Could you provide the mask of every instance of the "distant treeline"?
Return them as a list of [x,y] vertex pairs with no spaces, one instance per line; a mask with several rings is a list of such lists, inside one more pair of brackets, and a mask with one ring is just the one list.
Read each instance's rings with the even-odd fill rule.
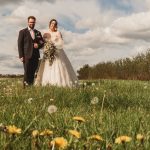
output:
[[131,58],[120,59],[116,61],[112,62],[111,61],[107,62],[102,62],[97,64],[93,66],[89,66],[88,64],[85,65],[77,71],[79,80],[80,79],[120,79],[139,80],[150,80],[150,49],[148,49],[146,53],[139,54],[135,57]]

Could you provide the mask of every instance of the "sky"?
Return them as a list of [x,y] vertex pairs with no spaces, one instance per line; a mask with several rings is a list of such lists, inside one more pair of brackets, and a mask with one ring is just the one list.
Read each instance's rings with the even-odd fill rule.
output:
[[[43,33],[49,31],[48,26],[50,19],[55,18],[58,22],[58,29],[62,34],[64,41],[64,49],[73,66],[75,71],[87,64],[91,66],[98,63],[102,62],[113,61],[124,58],[128,57],[129,58],[135,57],[139,53],[143,53],[147,51],[150,47],[150,0],[0,0],[0,74],[23,74],[23,66],[19,59],[18,54],[17,44],[18,34],[20,30],[27,27],[27,17],[31,15],[35,16],[37,19],[35,28]],[[41,57],[42,55],[42,49],[41,51]]]

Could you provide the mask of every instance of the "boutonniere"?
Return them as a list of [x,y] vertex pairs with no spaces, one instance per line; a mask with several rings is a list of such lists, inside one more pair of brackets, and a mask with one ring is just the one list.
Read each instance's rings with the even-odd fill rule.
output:
[[36,35],[39,35],[41,33],[38,31],[37,30]]
[[40,32],[38,30],[35,34],[35,35],[37,38],[41,38]]

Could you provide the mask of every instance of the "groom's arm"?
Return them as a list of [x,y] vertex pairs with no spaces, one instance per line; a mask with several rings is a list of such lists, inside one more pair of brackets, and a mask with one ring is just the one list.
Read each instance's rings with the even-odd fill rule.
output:
[[22,59],[24,58],[24,49],[23,51],[24,43],[24,36],[23,31],[22,29],[19,33],[18,40],[18,46],[19,58]]

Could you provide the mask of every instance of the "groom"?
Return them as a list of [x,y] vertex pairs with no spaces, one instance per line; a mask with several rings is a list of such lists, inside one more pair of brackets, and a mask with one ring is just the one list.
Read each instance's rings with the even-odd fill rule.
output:
[[34,81],[34,75],[36,70],[38,66],[39,58],[40,56],[39,49],[43,47],[44,43],[44,41],[41,34],[38,30],[34,29],[35,24],[36,22],[36,18],[33,16],[29,16],[28,19],[28,27],[24,29],[20,30],[18,40],[18,47],[19,57],[21,61],[22,63],[23,61],[24,71],[24,75],[23,86],[25,87],[27,85],[32,85]]

